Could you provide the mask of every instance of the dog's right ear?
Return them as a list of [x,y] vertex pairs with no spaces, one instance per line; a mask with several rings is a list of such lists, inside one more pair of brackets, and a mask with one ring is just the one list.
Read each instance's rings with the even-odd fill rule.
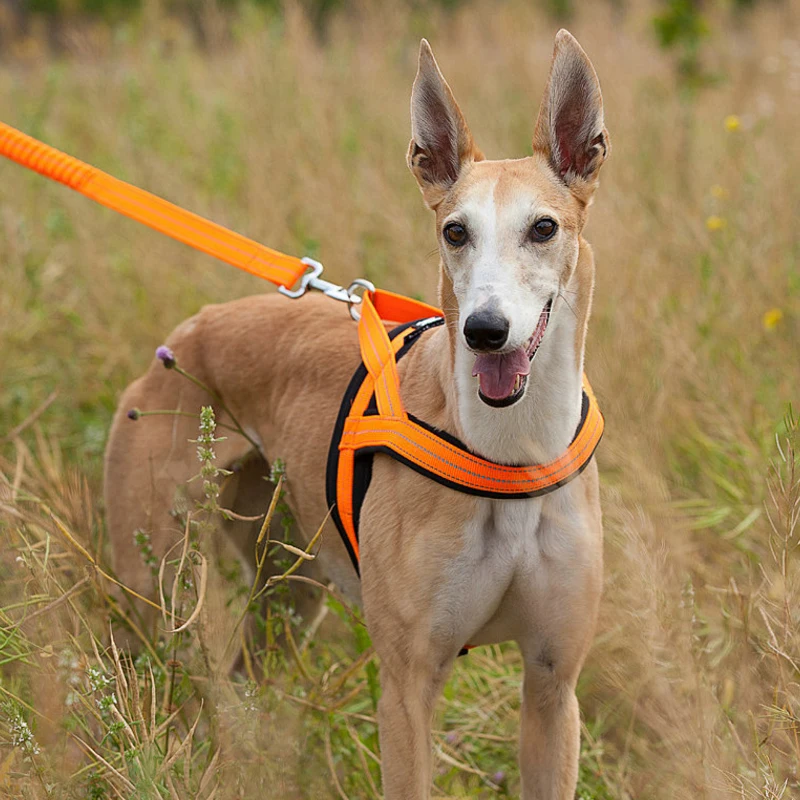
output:
[[430,208],[435,209],[458,178],[463,166],[472,161],[482,160],[483,156],[476,147],[463,116],[449,87],[439,69],[427,40],[423,39],[420,46],[418,70],[412,91],[411,104],[412,136],[407,158],[409,167],[417,180],[426,203]]

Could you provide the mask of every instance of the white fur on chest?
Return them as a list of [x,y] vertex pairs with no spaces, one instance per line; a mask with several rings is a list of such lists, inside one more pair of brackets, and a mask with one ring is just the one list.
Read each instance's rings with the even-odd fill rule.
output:
[[437,634],[472,644],[506,641],[520,638],[535,622],[537,607],[536,597],[547,587],[554,569],[558,570],[573,559],[579,558],[587,533],[575,484],[568,484],[550,495],[522,500],[479,500],[475,515],[464,525],[461,551],[449,564],[442,578],[437,598],[434,625]]

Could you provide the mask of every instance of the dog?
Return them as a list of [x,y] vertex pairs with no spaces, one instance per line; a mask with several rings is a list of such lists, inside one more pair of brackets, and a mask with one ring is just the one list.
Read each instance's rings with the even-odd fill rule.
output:
[[[581,417],[584,348],[594,286],[594,258],[582,232],[609,146],[599,82],[591,62],[571,33],[557,33],[549,77],[533,135],[533,155],[515,160],[485,160],[426,41],[422,40],[411,100],[412,137],[407,160],[427,206],[434,212],[440,255],[439,301],[447,324],[428,331],[398,365],[403,402],[412,415],[462,440],[473,452],[502,465],[546,463],[560,456],[568,447]],[[360,604],[380,663],[381,697],[377,714],[386,800],[419,800],[430,797],[433,761],[430,738],[435,703],[462,646],[517,641],[524,661],[519,749],[524,800],[565,800],[574,796],[578,773],[579,715],[575,686],[594,633],[602,583],[602,524],[595,460],[573,480],[545,496],[522,499],[485,499],[440,485],[386,455],[377,454],[360,516],[361,577],[354,571],[343,542],[329,523],[318,562],[329,581]],[[167,341],[182,365],[223,398],[268,462],[283,458],[289,489],[288,499],[300,539],[307,543],[329,511],[324,489],[327,450],[342,396],[360,360],[356,326],[339,304],[318,295],[293,301],[274,293],[206,307],[179,326]],[[155,555],[161,557],[183,533],[170,512],[177,489],[198,471],[196,459],[186,442],[196,434],[196,421],[176,415],[133,424],[125,416],[131,407],[196,411],[211,400],[206,392],[155,363],[125,391],[113,424],[105,462],[105,498],[114,569],[121,581],[141,593],[152,593],[152,577],[132,538],[136,529],[148,532]],[[233,433],[216,447],[219,464],[245,459],[253,445]],[[241,481],[238,500],[256,497],[264,511],[264,482]],[[250,553],[243,537],[237,544],[244,555]]]

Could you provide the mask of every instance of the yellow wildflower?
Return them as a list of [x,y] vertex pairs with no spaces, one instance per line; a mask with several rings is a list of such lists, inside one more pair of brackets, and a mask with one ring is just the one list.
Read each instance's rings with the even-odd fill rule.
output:
[[710,192],[713,197],[717,199],[725,199],[728,195],[727,190],[722,185],[716,184],[711,187]]
[[762,320],[765,330],[772,330],[780,323],[783,318],[783,313],[781,309],[776,307],[765,312]]
[[741,127],[741,123],[740,118],[736,115],[731,114],[727,116],[724,121],[725,129],[729,132],[733,132],[737,131]]
[[706,220],[706,228],[712,232],[716,232],[725,228],[727,224],[727,220],[721,216],[711,215]]

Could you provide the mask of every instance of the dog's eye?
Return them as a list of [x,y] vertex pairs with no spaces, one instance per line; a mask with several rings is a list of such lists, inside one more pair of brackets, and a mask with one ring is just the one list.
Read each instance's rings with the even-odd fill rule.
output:
[[443,232],[444,237],[448,243],[455,247],[459,247],[465,244],[468,238],[466,229],[463,225],[453,222],[455,223],[450,223],[444,227]]
[[531,229],[531,237],[534,241],[541,242],[547,241],[549,239],[554,235],[557,229],[557,225],[555,221],[549,218],[543,218],[536,221]]

